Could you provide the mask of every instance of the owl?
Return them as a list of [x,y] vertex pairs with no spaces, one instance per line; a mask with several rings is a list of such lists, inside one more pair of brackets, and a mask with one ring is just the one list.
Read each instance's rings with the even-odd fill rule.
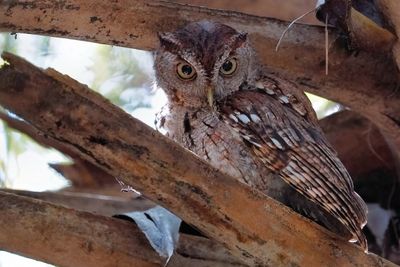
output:
[[259,190],[303,215],[352,242],[358,242],[366,252],[367,244],[362,229],[366,222],[367,209],[364,202],[354,190],[352,179],[319,128],[315,114],[308,99],[295,85],[266,72],[257,61],[257,56],[246,33],[239,32],[229,26],[209,21],[202,21],[189,24],[177,31],[159,34],[160,45],[155,54],[155,67],[157,85],[164,90],[168,98],[168,103],[158,115],[156,121],[157,127],[166,131],[168,136],[210,163],[214,167],[248,185]]

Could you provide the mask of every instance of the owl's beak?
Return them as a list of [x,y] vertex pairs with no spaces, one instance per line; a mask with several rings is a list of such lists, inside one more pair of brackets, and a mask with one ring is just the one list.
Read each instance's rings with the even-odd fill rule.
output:
[[207,97],[208,103],[211,108],[213,108],[214,104],[214,88],[211,86],[210,85],[207,89]]

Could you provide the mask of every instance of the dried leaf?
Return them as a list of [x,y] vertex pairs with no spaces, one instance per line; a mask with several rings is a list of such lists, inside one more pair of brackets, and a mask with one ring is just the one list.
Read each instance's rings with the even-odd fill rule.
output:
[[149,241],[152,247],[157,251],[160,256],[167,258],[166,264],[172,255],[178,243],[179,235],[179,228],[182,220],[167,210],[161,207],[162,206],[158,206],[151,209],[141,212],[137,212],[137,211],[124,214],[134,220],[138,226],[143,232]]

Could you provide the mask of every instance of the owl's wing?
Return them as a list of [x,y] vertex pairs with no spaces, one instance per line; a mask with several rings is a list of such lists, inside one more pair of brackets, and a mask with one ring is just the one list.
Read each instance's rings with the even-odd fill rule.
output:
[[288,106],[294,110],[297,114],[313,124],[318,126],[318,120],[316,115],[313,109],[311,102],[303,92],[297,88],[297,85],[287,80],[282,79],[271,74],[266,75],[262,75],[257,81],[255,85],[256,87],[261,89],[278,100],[281,103]]
[[366,223],[367,208],[363,201],[354,190],[352,181],[347,171],[327,142],[316,124],[310,123],[289,106],[270,95],[263,90],[254,88],[247,88],[230,96],[220,107],[220,111],[232,128],[237,131],[248,144],[263,163],[273,172],[278,174],[281,178],[292,186],[300,193],[321,206],[329,213],[335,216],[348,230],[353,236],[352,241],[359,241],[361,246],[366,250],[367,246],[366,240],[361,230]]

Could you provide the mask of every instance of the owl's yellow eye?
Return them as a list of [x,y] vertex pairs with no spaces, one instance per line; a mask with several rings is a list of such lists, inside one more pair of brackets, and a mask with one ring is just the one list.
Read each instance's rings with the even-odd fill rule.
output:
[[227,60],[226,60],[221,67],[220,70],[221,73],[226,76],[232,75],[236,70],[238,65],[238,63],[236,58],[231,58]]
[[182,62],[177,65],[177,73],[179,77],[180,78],[186,80],[190,80],[195,78],[196,76],[196,72],[192,66],[187,63]]

